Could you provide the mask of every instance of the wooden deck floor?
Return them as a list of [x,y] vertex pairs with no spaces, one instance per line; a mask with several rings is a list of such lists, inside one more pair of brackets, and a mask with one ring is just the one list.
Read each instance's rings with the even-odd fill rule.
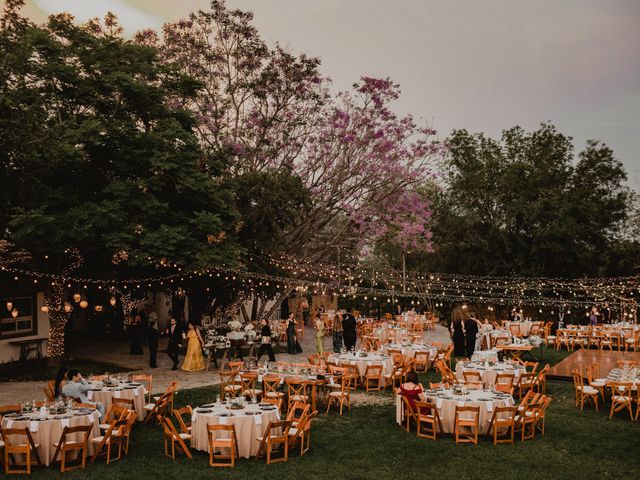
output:
[[547,376],[550,379],[569,381],[573,381],[572,374],[572,370],[576,368],[584,370],[588,366],[594,363],[598,362],[600,376],[606,376],[611,369],[615,368],[618,360],[627,360],[640,361],[640,352],[627,352],[611,351],[605,350],[601,351],[594,349],[579,349],[569,356],[551,368]]

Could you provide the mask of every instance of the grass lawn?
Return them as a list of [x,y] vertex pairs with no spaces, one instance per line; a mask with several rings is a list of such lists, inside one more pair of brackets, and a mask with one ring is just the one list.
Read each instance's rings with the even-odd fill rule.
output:
[[[24,362],[17,361],[0,364],[0,381],[6,382],[29,381],[46,381],[54,379],[59,368],[57,365],[47,365],[46,358],[42,360],[31,360]],[[130,371],[125,367],[110,363],[87,359],[68,359],[64,361],[64,365],[70,368],[76,368],[83,372],[100,372],[120,373]]]
[[[65,474],[65,478],[116,479],[188,478],[255,479],[393,479],[397,480],[435,478],[476,479],[565,479],[640,478],[640,422],[633,422],[621,414],[609,421],[607,409],[596,412],[590,406],[582,413],[574,405],[573,385],[569,383],[548,381],[547,393],[554,398],[547,413],[546,435],[529,442],[495,446],[485,438],[479,446],[465,445],[456,446],[449,435],[434,441],[416,438],[415,432],[408,434],[395,423],[395,408],[391,393],[379,394],[380,405],[353,406],[351,412],[342,416],[321,413],[313,426],[311,451],[303,457],[294,454],[286,464],[265,465],[264,460],[241,459],[236,469],[213,469],[208,466],[208,455],[204,452],[195,452],[193,461],[181,457],[175,462],[164,456],[160,426],[137,425],[133,433],[130,455],[119,462],[108,466],[103,463],[90,464],[86,471]],[[198,405],[215,400],[217,386],[180,391],[176,398],[177,405]],[[50,478],[60,476],[52,469],[36,469],[33,478]],[[559,360],[561,356],[554,351],[537,355],[541,359]],[[436,377],[432,374],[422,376],[423,383]]]

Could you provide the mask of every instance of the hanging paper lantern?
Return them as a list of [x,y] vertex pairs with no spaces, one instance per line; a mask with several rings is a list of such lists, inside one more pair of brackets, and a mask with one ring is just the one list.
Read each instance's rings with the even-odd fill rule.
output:
[[46,305],[44,305],[41,307],[41,311],[45,313],[48,313],[49,309],[50,308]]
[[12,311],[13,309],[13,303],[10,301],[9,300],[6,304],[6,307],[8,311]]
[[73,299],[75,303],[79,303],[80,302],[82,297],[81,296],[79,293],[75,293],[73,296]]
[[111,297],[110,300],[110,304],[111,306],[115,306],[117,302],[116,297]]
[[86,300],[81,300],[79,303],[80,307],[84,309],[86,309],[88,306],[88,301]]
[[13,318],[16,318],[17,317],[19,313],[17,309],[13,309],[11,312]]

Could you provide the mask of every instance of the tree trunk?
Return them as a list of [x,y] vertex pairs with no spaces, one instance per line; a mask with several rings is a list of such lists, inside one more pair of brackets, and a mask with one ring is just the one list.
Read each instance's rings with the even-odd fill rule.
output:
[[47,348],[47,362],[51,365],[60,364],[65,354],[65,328],[69,318],[69,314],[64,311],[64,286],[62,282],[57,282],[45,291],[45,304],[49,309],[48,314],[50,326]]
[[259,317],[260,319],[264,318],[270,320],[278,309],[282,303],[289,295],[291,291],[283,290],[279,295],[274,303],[270,309],[263,316]]

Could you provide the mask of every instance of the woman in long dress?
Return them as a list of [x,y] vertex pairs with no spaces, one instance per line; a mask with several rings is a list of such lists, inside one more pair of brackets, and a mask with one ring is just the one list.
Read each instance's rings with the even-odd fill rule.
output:
[[288,318],[287,331],[287,354],[293,354],[302,353],[302,350],[297,340],[296,333],[296,322],[292,313]]
[[333,322],[333,351],[336,353],[340,353],[342,349],[343,343],[342,320],[342,315],[336,312]]
[[324,353],[324,339],[325,331],[324,322],[320,315],[321,314],[317,314],[314,320],[314,328],[316,331],[316,348],[317,352],[321,354]]
[[451,328],[451,334],[454,346],[454,356],[464,357],[466,352],[465,349],[465,332],[463,323],[460,318],[456,318],[452,323]]
[[200,335],[199,331],[195,329],[194,325],[190,323],[188,326],[187,340],[188,340],[186,356],[181,369],[185,371],[199,371],[204,370],[205,366],[202,351],[202,346],[204,343]]

